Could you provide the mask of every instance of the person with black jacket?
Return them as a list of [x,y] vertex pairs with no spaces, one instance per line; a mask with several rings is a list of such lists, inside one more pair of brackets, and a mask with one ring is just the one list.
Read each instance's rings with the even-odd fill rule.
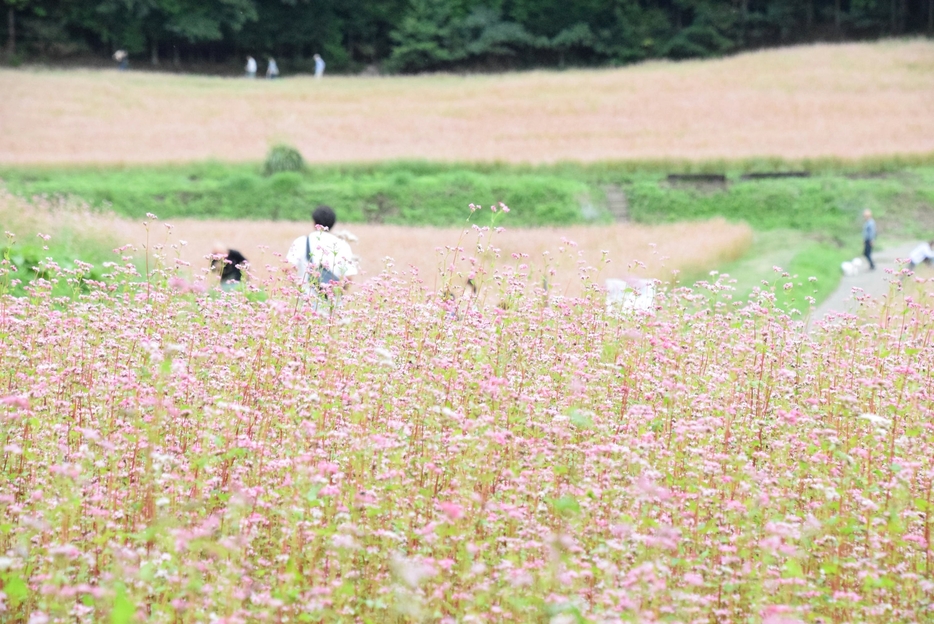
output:
[[220,274],[220,285],[226,292],[239,286],[242,280],[242,268],[248,261],[238,250],[230,249],[220,243],[216,243],[213,248],[211,266],[213,272]]

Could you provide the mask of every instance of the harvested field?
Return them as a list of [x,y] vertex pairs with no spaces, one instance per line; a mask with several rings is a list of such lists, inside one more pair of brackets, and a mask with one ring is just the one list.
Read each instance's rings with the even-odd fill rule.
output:
[[[579,293],[579,272],[582,267],[601,267],[592,277],[600,282],[607,277],[639,276],[668,278],[675,269],[693,277],[742,256],[751,245],[752,233],[748,227],[718,219],[706,222],[655,226],[624,224],[602,227],[579,226],[567,228],[515,229],[493,234],[492,244],[500,250],[499,259],[491,263],[500,266],[524,263],[543,276],[546,265],[556,271],[549,281],[560,292]],[[392,258],[393,270],[410,274],[413,267],[428,286],[439,288],[439,269],[444,263],[439,248],[461,246],[464,250],[456,269],[468,274],[469,257],[476,255],[477,234],[463,229],[444,229],[354,224],[347,227],[359,240],[351,245],[360,260],[362,280],[378,273],[386,266],[387,258]],[[311,223],[172,220],[171,237],[166,236],[166,227],[156,224],[152,244],[186,242],[180,249],[180,259],[191,264],[193,275],[208,264],[206,257],[215,241],[239,250],[251,261],[255,278],[264,279],[270,275],[270,267],[279,266],[291,242],[311,229]],[[121,241],[139,245],[145,241],[145,231],[141,225],[123,221],[115,235]],[[514,252],[528,254],[528,258],[513,259]],[[604,249],[610,264],[600,262]],[[486,232],[483,245],[490,239]]]
[[[512,229],[493,234],[493,246],[500,250],[498,260],[488,254],[483,257],[488,266],[527,264],[542,276],[548,266],[555,271],[548,281],[565,292],[578,293],[580,267],[599,267],[593,279],[630,276],[669,277],[674,269],[693,277],[743,256],[752,242],[751,228],[717,219],[705,222],[652,226],[625,224],[597,227],[578,226],[566,228]],[[193,278],[208,264],[207,257],[216,241],[239,250],[251,261],[254,279],[265,280],[280,266],[291,241],[312,229],[312,223],[257,221],[213,221],[188,219],[149,223],[149,247],[173,261],[176,257],[191,267],[188,271]],[[22,243],[34,244],[37,234],[50,235],[49,248],[62,250],[81,256],[81,250],[96,247],[102,250],[130,243],[141,252],[147,243],[147,228],[141,223],[90,211],[75,201],[41,201],[30,204],[0,189],[0,230],[12,231]],[[444,247],[463,247],[457,270],[468,273],[469,257],[476,256],[477,234],[466,228],[423,228],[353,223],[345,228],[338,224],[336,231],[347,229],[360,240],[351,244],[360,261],[361,281],[382,271],[391,257],[393,270],[410,275],[413,267],[429,287],[437,288]],[[513,254],[529,254],[520,260],[513,259]],[[483,241],[485,246],[491,233],[485,232]],[[602,262],[604,250],[610,263]]]
[[271,142],[286,141],[298,146],[311,162],[364,161],[407,158],[447,160],[535,162],[668,158],[699,159],[774,156],[789,158],[850,157],[934,152],[934,42],[919,40],[867,44],[819,45],[744,54],[719,61],[656,62],[615,70],[516,73],[500,75],[392,77],[328,77],[322,82],[300,76],[273,82],[136,72],[0,70],[0,163],[151,163],[215,158],[234,161],[261,159]]

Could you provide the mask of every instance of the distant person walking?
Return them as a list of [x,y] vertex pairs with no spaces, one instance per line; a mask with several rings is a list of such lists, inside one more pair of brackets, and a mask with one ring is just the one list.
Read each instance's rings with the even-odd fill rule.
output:
[[877,231],[876,224],[872,216],[872,212],[868,209],[863,212],[864,222],[863,229],[864,251],[864,255],[867,259],[871,270],[875,270],[875,265],[872,259],[872,254],[875,240],[877,236]]
[[325,62],[319,54],[315,54],[313,58],[315,62],[315,78],[320,78],[323,76],[325,69]]
[[934,250],[931,249],[934,247],[934,240],[921,243],[913,250],[909,256],[909,260],[908,269],[913,271],[918,265],[925,263],[930,264],[934,263]]
[[247,263],[247,259],[238,251],[233,249],[229,249],[224,245],[220,243],[215,243],[212,250],[211,270],[220,275],[220,284],[223,290],[228,291],[232,290],[238,287],[242,280],[242,271],[240,267]]
[[267,79],[273,79],[279,77],[279,70],[276,62],[274,58],[269,57],[267,65],[266,76]]
[[113,55],[113,59],[118,63],[118,70],[123,71],[128,70],[128,54],[125,50],[121,49],[116,51]]
[[348,287],[350,278],[358,273],[349,244],[331,232],[336,221],[336,214],[330,206],[320,205],[311,213],[316,229],[306,236],[299,237],[292,243],[285,259],[296,267],[298,279],[304,291],[317,297],[316,309],[324,308],[330,310],[342,291]]
[[245,77],[250,79],[255,78],[257,71],[257,62],[252,56],[248,56],[245,68]]

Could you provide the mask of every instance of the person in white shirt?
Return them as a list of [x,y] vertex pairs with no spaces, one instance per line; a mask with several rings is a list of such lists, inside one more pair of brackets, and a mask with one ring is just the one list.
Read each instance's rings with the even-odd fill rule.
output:
[[312,216],[316,229],[306,236],[298,237],[291,245],[286,257],[287,261],[296,267],[299,282],[307,293],[317,295],[319,303],[333,303],[340,293],[348,287],[350,279],[359,272],[354,263],[352,251],[348,243],[330,232],[336,222],[336,214],[330,206],[320,205],[313,212]]
[[319,54],[314,54],[315,70],[314,74],[315,78],[320,78],[323,76],[325,69],[325,63],[322,58]]
[[257,65],[256,60],[252,56],[248,56],[245,68],[245,76],[248,78],[255,78],[257,70]]
[[266,75],[266,79],[273,79],[279,77],[279,70],[276,63],[275,58],[269,57],[267,66]]
[[932,251],[932,246],[934,246],[934,240],[919,244],[909,255],[909,261],[908,270],[914,270],[917,265],[924,263],[931,263],[934,258],[934,251]]
[[125,50],[121,49],[116,51],[113,55],[114,60],[118,63],[118,70],[124,71],[128,69],[128,54]]

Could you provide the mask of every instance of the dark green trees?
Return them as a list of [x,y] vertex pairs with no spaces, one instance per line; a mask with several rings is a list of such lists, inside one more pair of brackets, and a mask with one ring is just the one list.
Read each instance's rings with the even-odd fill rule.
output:
[[713,56],[744,49],[801,42],[913,34],[934,35],[934,0],[221,0],[219,0],[0,0],[6,19],[0,38],[6,59],[26,55],[49,58],[78,52],[102,57],[124,47],[139,61],[161,62],[169,55],[176,64],[214,61],[238,69],[246,54],[277,56],[285,73],[303,69],[313,53],[323,54],[331,71],[356,71],[373,64],[394,72],[621,64],[654,57],[681,58]]

